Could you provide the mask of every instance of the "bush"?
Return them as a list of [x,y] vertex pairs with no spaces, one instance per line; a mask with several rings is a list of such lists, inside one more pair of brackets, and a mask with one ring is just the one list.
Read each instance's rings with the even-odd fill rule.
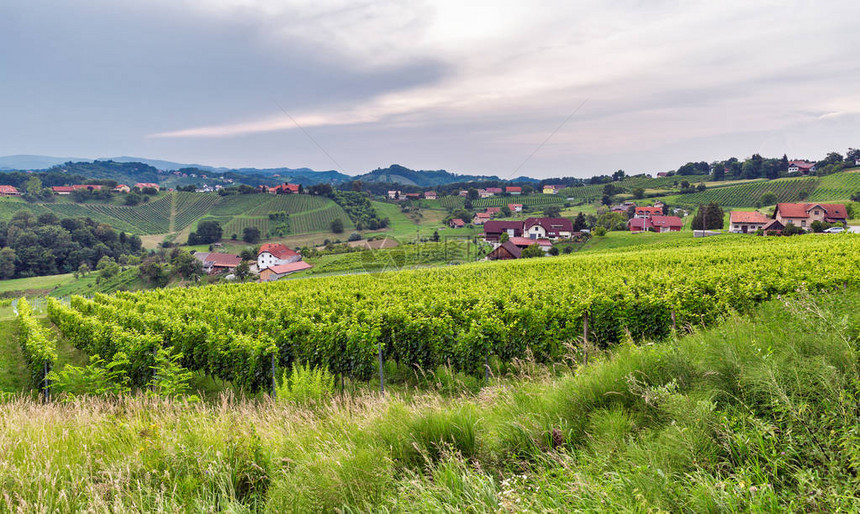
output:
[[348,238],[348,241],[352,242],[353,241],[358,241],[362,239],[362,237],[360,233],[356,232],[352,232]]
[[344,230],[344,225],[343,221],[339,218],[333,219],[330,225],[331,232],[336,233],[342,233]]
[[605,236],[607,231],[605,227],[599,226],[594,228],[593,233],[596,236],[600,237]]

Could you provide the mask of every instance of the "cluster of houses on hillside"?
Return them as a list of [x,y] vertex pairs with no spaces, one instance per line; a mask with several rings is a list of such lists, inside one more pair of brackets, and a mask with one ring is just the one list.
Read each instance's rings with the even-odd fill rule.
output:
[[779,234],[788,225],[793,225],[809,231],[815,221],[832,224],[847,224],[847,210],[845,204],[803,203],[778,203],[772,217],[768,217],[756,211],[731,211],[730,216],[729,231],[735,233],[756,233],[759,229],[765,234]]
[[[258,274],[261,282],[274,281],[296,272],[312,268],[311,264],[303,261],[301,254],[280,243],[268,243],[262,245],[258,252],[256,263],[250,267],[251,273]],[[233,254],[213,252],[197,252],[193,256],[202,263],[204,272],[211,275],[218,274],[231,274],[242,261],[240,256]]]
[[[67,186],[51,186],[50,188],[53,194],[58,195],[70,195],[76,191],[101,191],[105,186],[97,184],[75,184]],[[22,194],[16,187],[9,185],[0,185],[0,196],[19,196]],[[149,189],[160,190],[160,186],[155,183],[135,183],[134,188],[140,190]],[[118,184],[110,190],[115,193],[128,193],[132,191],[132,187],[125,184]]]
[[488,256],[490,260],[519,258],[522,252],[526,247],[536,244],[547,254],[552,247],[553,241],[568,240],[578,240],[585,235],[581,232],[574,232],[572,220],[565,218],[540,218],[534,217],[523,220],[492,220],[483,224],[485,241],[496,244]]
[[661,201],[659,205],[649,206],[633,207],[634,211],[633,217],[627,222],[628,228],[631,232],[643,232],[647,231],[660,232],[679,232],[683,227],[683,220],[677,216],[668,216],[664,214],[664,206]]

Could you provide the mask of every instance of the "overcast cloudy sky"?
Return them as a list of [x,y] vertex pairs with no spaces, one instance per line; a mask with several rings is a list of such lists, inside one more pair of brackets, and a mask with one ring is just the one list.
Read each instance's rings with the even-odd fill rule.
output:
[[150,0],[3,0],[0,4],[0,153],[93,157],[130,155],[222,166],[309,167],[357,174],[396,162],[412,168],[515,176],[589,175],[623,169],[631,173],[666,170],[690,160],[713,160],[756,153],[814,158],[860,145],[860,1],[670,1],[656,0],[532,1]]

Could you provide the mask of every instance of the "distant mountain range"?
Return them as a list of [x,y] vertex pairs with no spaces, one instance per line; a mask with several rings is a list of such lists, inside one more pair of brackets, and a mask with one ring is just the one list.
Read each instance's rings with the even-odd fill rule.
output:
[[[110,167],[104,165],[106,161],[125,164],[116,168],[127,168],[128,164],[139,163],[163,172],[194,169],[215,174],[223,174],[239,182],[255,185],[259,179],[268,183],[274,178],[279,182],[296,182],[305,185],[312,185],[324,183],[337,184],[354,180],[360,180],[364,182],[386,183],[427,187],[432,187],[459,182],[490,180],[502,180],[495,176],[471,175],[459,175],[443,170],[413,170],[397,164],[393,164],[386,168],[379,168],[360,176],[350,176],[334,170],[319,171],[308,168],[232,168],[180,163],[169,161],[126,156],[101,158],[94,160],[69,157],[57,157],[33,155],[0,156],[0,171],[20,171],[43,170],[71,162],[75,163],[67,172],[73,172],[92,178],[115,178],[105,175]],[[519,177],[511,181],[520,182],[538,182],[537,178]],[[98,168],[97,176],[91,172]],[[97,167],[90,166],[98,161]]]

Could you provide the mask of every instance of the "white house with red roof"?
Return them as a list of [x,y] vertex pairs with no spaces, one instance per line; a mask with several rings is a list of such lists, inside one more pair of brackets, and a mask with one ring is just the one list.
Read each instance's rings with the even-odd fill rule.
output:
[[532,239],[540,239],[547,238],[552,240],[557,239],[566,239],[571,237],[573,230],[573,225],[570,219],[564,218],[528,218],[523,223],[523,236]]
[[112,189],[113,192],[124,193],[128,193],[132,190],[131,189],[128,185],[123,184],[119,184]]
[[141,190],[149,188],[155,189],[156,191],[160,191],[160,186],[158,184],[154,183],[135,183],[134,187]]
[[74,186],[52,186],[51,189],[54,194],[59,195],[70,195],[74,190]]
[[517,213],[522,212],[523,208],[523,204],[515,204],[511,203],[513,204],[508,204],[508,207],[512,213]]
[[506,189],[505,189],[508,194],[515,195],[520,195],[522,192],[522,188],[519,186],[506,186]]
[[757,230],[761,229],[771,221],[767,216],[756,211],[731,211],[730,216],[729,231],[735,233],[755,233]]
[[424,193],[424,198],[428,200],[436,200],[437,198],[437,193],[434,191],[428,191]]
[[458,218],[455,218],[450,220],[449,225],[451,228],[461,228],[465,227],[465,223],[462,219]]
[[789,162],[789,165],[787,171],[790,172],[800,172],[804,174],[807,174],[816,170],[816,163],[803,160],[794,160]]
[[480,212],[475,214],[472,223],[476,225],[482,225],[489,221],[492,217],[491,213],[485,212]]
[[792,224],[808,230],[814,221],[819,221],[829,223],[845,224],[847,221],[847,210],[845,204],[801,203],[779,203],[776,207],[773,217],[785,226]]
[[261,246],[258,253],[257,264],[258,268],[261,272],[268,267],[301,261],[302,258],[300,254],[280,243],[266,243]]

